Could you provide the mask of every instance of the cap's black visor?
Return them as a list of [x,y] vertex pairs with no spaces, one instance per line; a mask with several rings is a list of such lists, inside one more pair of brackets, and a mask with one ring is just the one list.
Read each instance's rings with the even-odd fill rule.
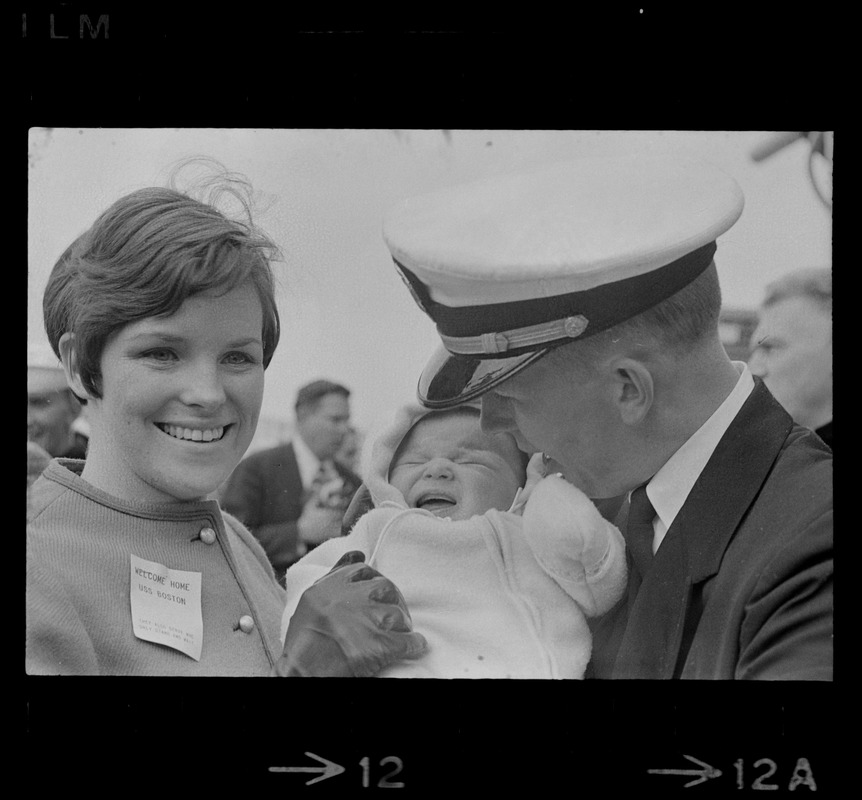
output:
[[451,408],[478,397],[536,361],[550,350],[543,349],[508,358],[484,359],[452,354],[441,346],[435,352],[426,365],[419,380],[418,397],[421,403],[428,408],[437,409]]

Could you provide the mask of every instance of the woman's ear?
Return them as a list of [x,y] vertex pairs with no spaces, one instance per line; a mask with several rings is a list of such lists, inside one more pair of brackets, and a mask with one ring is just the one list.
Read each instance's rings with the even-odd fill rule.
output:
[[61,359],[67,382],[73,393],[80,398],[91,398],[91,394],[85,388],[78,371],[78,360],[74,345],[74,333],[67,332],[61,336],[58,345],[60,351]]
[[654,398],[654,379],[649,367],[642,361],[627,357],[616,359],[613,364],[614,383],[614,398],[622,421],[628,425],[635,425],[641,422],[646,416],[652,405]]

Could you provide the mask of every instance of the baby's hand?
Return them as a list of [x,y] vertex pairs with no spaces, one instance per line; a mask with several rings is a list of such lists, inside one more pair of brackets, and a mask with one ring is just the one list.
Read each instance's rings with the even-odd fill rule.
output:
[[593,503],[582,491],[558,475],[549,475],[536,484],[523,511],[524,534],[537,560],[548,573],[561,581],[584,580],[585,576],[599,568],[609,551],[612,537],[620,537],[619,531],[602,517]]
[[526,473],[526,481],[524,486],[520,489],[516,495],[512,505],[509,510],[516,513],[523,509],[534,489],[545,477],[547,473],[545,462],[541,451],[533,454],[528,463]]

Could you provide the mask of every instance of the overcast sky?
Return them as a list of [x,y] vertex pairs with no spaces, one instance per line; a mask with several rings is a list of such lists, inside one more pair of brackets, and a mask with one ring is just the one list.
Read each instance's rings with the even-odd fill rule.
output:
[[413,398],[419,371],[437,342],[432,323],[418,310],[395,272],[380,233],[383,212],[405,197],[480,177],[593,154],[676,154],[700,157],[727,171],[740,183],[746,200],[742,218],[720,239],[716,258],[726,306],[756,308],[766,283],[787,271],[802,266],[831,265],[831,214],[815,193],[809,174],[807,142],[800,140],[758,164],[750,157],[754,149],[776,135],[768,132],[419,130],[100,129],[32,129],[29,152],[29,229],[28,342],[46,342],[41,316],[41,297],[51,266],[65,247],[120,195],[147,185],[164,185],[171,167],[182,157],[207,155],[249,178],[262,202],[256,221],[281,247],[285,261],[275,264],[283,329],[282,340],[268,371],[262,418],[291,421],[295,391],[309,380],[326,376],[351,387],[354,420],[363,430],[385,424],[400,404]]

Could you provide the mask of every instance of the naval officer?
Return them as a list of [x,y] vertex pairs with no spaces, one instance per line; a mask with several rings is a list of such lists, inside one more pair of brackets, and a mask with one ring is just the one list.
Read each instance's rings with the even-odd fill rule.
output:
[[716,258],[717,241],[741,216],[744,198],[735,180],[709,164],[678,158],[587,158],[533,172],[503,176],[407,200],[388,215],[383,232],[398,271],[421,309],[435,322],[442,343],[419,379],[419,398],[429,408],[448,408],[480,397],[485,429],[511,432],[526,452],[542,451],[593,499],[625,497],[616,522],[625,535],[631,568],[627,596],[595,626],[591,675],[598,678],[832,680],[832,454],[814,434],[796,424],[745,364],[730,361],[717,332],[721,299]]

